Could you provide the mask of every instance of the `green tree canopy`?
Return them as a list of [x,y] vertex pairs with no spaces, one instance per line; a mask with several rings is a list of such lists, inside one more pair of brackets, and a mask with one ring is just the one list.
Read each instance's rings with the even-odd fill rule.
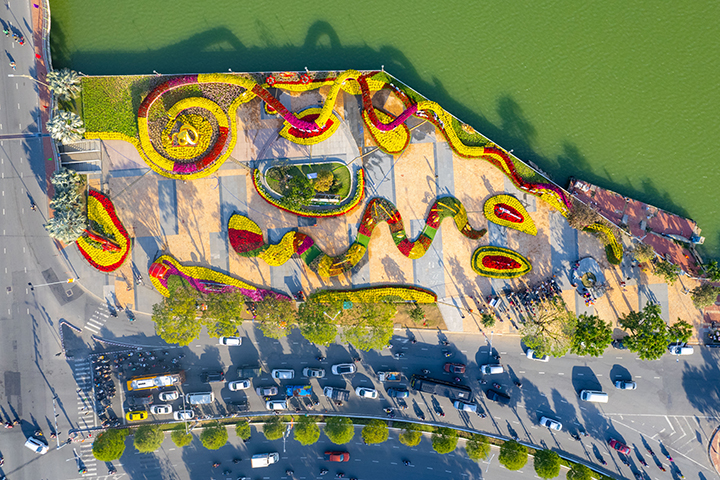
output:
[[574,334],[577,323],[577,319],[574,313],[568,311],[561,299],[556,298],[549,301],[545,301],[537,306],[536,315],[528,319],[522,327],[523,343],[529,348],[535,350],[538,355],[548,355],[556,357],[565,356],[571,345],[571,340]]
[[332,171],[327,170],[323,170],[317,173],[317,178],[313,181],[313,186],[316,192],[325,192],[329,191],[335,181],[335,177]]
[[515,441],[508,441],[501,446],[499,458],[499,463],[509,470],[518,470],[524,467],[527,462],[528,450],[524,445],[522,445]]
[[51,137],[55,140],[60,142],[65,145],[82,140],[85,130],[82,119],[77,113],[61,110],[55,110],[51,119],[46,122],[46,127]]
[[231,292],[203,295],[202,302],[206,305],[206,309],[202,314],[202,319],[207,328],[208,334],[212,337],[217,338],[223,336],[233,336],[237,334],[237,328],[243,324],[242,315],[245,309],[245,303],[246,299],[245,295],[238,291]]
[[612,341],[612,329],[610,323],[605,322],[595,315],[587,315],[581,314],[578,319],[577,326],[571,340],[571,351],[578,355],[588,355],[597,357],[601,356]]
[[567,480],[592,480],[593,476],[592,475],[593,472],[586,466],[578,463],[574,463],[566,475]]
[[437,453],[444,454],[451,453],[456,449],[458,440],[458,432],[453,429],[445,427],[439,427],[432,435],[432,444],[433,448]]
[[137,450],[143,453],[148,453],[157,451],[164,440],[164,433],[158,425],[143,425],[136,430],[134,436],[134,445]]
[[64,101],[68,101],[77,96],[81,90],[81,80],[79,74],[75,71],[65,68],[64,69],[54,70],[47,73],[46,80],[51,90],[58,100]]
[[678,318],[678,321],[672,325],[668,327],[668,338],[669,342],[680,342],[684,343],[688,341],[691,337],[693,333],[693,327],[687,322]]
[[365,443],[370,444],[376,444],[385,442],[388,438],[389,434],[388,426],[386,422],[378,419],[372,419],[362,430],[362,437]]
[[720,268],[717,261],[713,260],[702,266],[705,272],[705,276],[711,281],[716,282],[720,281]]
[[306,416],[300,416],[294,427],[294,438],[304,446],[311,445],[317,442],[320,436],[320,430],[314,418]]
[[425,312],[423,308],[418,304],[416,304],[410,309],[409,314],[410,318],[416,322],[418,322],[422,321],[425,317]]
[[496,322],[495,316],[492,314],[487,313],[483,313],[480,321],[484,328],[493,328]]
[[293,176],[290,180],[285,183],[285,187],[282,192],[283,199],[282,202],[290,208],[297,209],[309,205],[316,192],[310,180],[304,174],[299,174]]
[[186,346],[198,337],[203,325],[197,318],[197,292],[186,280],[179,276],[173,275],[168,278],[167,284],[170,296],[163,299],[161,303],[154,305],[152,319],[155,323],[155,331],[165,342]]
[[471,439],[467,440],[465,448],[468,455],[471,460],[476,461],[487,458],[490,452],[490,446],[487,439],[484,435],[474,434]]
[[72,243],[83,235],[88,225],[88,220],[84,208],[81,193],[81,188],[84,183],[82,177],[73,171],[66,168],[60,168],[51,178],[51,182],[54,188],[54,194],[50,206],[54,211],[53,216],[45,226],[50,236],[66,243]]
[[182,448],[191,444],[193,439],[192,433],[187,433],[185,429],[185,425],[179,424],[172,430],[171,435],[171,439],[175,444],[178,448]]
[[691,292],[691,297],[696,308],[702,309],[715,303],[720,292],[720,288],[716,287],[709,283],[704,284],[694,288]]
[[359,314],[355,323],[346,327],[343,336],[344,340],[359,349],[364,351],[368,351],[372,349],[381,349],[388,343],[393,333],[393,324],[392,319],[398,311],[392,304],[382,302],[380,303],[372,303],[360,304],[354,307],[354,309],[359,309]]
[[548,479],[557,477],[560,474],[561,460],[558,454],[550,450],[540,450],[535,453],[534,460],[534,468],[537,474],[541,478]]
[[619,323],[622,328],[629,331],[631,334],[623,339],[623,344],[631,351],[637,353],[640,359],[645,360],[652,360],[659,359],[665,352],[669,343],[668,330],[666,323],[661,317],[661,306],[654,304],[647,304],[641,312],[630,312],[619,319]]
[[640,263],[644,263],[649,261],[655,258],[655,251],[651,246],[644,243],[640,243],[632,250],[631,254],[636,261]]
[[330,440],[332,442],[339,445],[345,444],[351,441],[354,436],[354,427],[351,419],[346,417],[329,417],[324,430],[326,435]]
[[293,302],[285,300],[279,300],[271,296],[267,296],[261,301],[255,303],[256,311],[256,324],[266,337],[278,339],[286,336],[295,325],[297,321],[297,313]]
[[422,432],[416,428],[414,424],[407,424],[403,429],[399,435],[399,441],[404,445],[409,447],[413,447],[418,445],[422,439]]
[[271,441],[279,439],[283,436],[286,429],[286,425],[284,421],[278,415],[273,417],[269,417],[267,418],[263,427],[263,432],[267,439]]
[[676,265],[672,263],[665,260],[660,260],[662,261],[657,261],[654,265],[654,270],[655,274],[663,277],[665,281],[668,285],[673,285],[675,281],[679,278],[680,268]]
[[210,450],[216,450],[225,445],[228,441],[228,435],[227,430],[224,425],[218,424],[216,426],[206,426],[200,436],[200,440],[205,447]]
[[236,433],[238,437],[240,437],[243,441],[248,440],[251,436],[251,427],[248,420],[244,419],[236,423],[235,428]]
[[107,462],[113,461],[119,459],[123,454],[125,450],[125,438],[129,433],[129,429],[111,429],[99,434],[93,443],[92,448],[93,455],[97,460]]
[[321,303],[310,298],[308,301],[300,305],[297,322],[301,333],[307,340],[313,343],[326,346],[334,342],[337,335],[337,328],[336,323],[332,318],[341,307],[338,302],[335,304]]

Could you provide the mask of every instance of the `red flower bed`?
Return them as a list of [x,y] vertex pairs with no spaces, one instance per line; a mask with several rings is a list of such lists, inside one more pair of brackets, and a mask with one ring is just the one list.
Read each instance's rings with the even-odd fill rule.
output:
[[514,260],[508,257],[499,255],[487,255],[482,258],[482,263],[484,267],[497,270],[502,270],[517,269],[521,267],[521,264]]
[[496,216],[504,220],[515,223],[522,223],[524,220],[524,216],[513,207],[504,203],[499,203],[494,206],[494,212]]

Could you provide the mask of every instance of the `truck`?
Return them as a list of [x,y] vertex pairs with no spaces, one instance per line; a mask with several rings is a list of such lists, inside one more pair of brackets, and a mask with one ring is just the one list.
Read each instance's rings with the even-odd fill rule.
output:
[[469,401],[472,397],[472,391],[470,387],[439,379],[435,379],[419,375],[413,375],[411,378],[410,387],[419,392],[443,396],[456,400]]
[[239,378],[244,379],[255,377],[260,375],[262,371],[259,366],[243,366],[237,368],[237,374]]
[[388,382],[401,381],[402,376],[401,372],[395,371],[386,371],[382,372],[377,372],[379,382]]
[[286,388],[286,397],[299,396],[299,397],[310,396],[312,393],[312,387],[309,385],[287,385]]
[[251,464],[252,468],[259,468],[266,467],[279,461],[279,453],[275,452],[270,453],[258,454],[252,456],[251,460]]
[[349,390],[333,387],[324,387],[323,392],[325,396],[329,398],[334,400],[347,401],[349,397]]

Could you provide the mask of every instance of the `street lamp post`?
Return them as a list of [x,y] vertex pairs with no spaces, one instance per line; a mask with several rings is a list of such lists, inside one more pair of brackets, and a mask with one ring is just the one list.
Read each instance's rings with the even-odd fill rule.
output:
[[76,279],[74,278],[70,278],[64,281],[53,282],[44,284],[34,285],[30,282],[28,282],[28,286],[29,286],[31,291],[34,291],[34,288],[37,287],[48,286],[67,283],[67,284],[74,283]]
[[36,79],[33,77],[29,75],[21,74],[8,74],[8,77],[21,77],[30,79],[49,88],[50,88],[50,85],[46,83]]

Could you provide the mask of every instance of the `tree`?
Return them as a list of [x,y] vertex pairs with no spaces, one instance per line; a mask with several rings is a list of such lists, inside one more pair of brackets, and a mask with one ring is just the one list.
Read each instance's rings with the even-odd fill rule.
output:
[[490,446],[487,439],[484,435],[474,434],[471,439],[467,440],[465,448],[468,455],[471,460],[476,461],[487,458],[490,452]]
[[320,436],[320,429],[315,421],[312,417],[300,416],[294,428],[294,438],[304,446],[311,445],[317,442]]
[[327,421],[324,431],[326,435],[330,440],[332,442],[339,445],[345,444],[351,441],[354,436],[354,427],[351,419],[344,417],[330,417]]
[[81,90],[81,80],[79,75],[76,71],[66,69],[54,70],[46,74],[46,79],[50,89],[58,100],[68,101],[77,96]]
[[595,315],[586,315],[582,314],[578,319],[577,326],[572,338],[571,345],[571,351],[578,355],[588,355],[598,357],[602,355],[605,350],[612,342],[612,329],[611,324],[603,321]]
[[641,312],[630,312],[619,319],[619,323],[622,328],[630,331],[630,335],[623,339],[623,344],[631,351],[636,352],[641,360],[652,360],[659,359],[665,352],[669,341],[667,325],[660,316],[661,312],[661,306],[654,304],[647,304]]
[[238,328],[243,322],[242,315],[245,309],[245,302],[246,298],[244,294],[238,291],[232,291],[230,292],[220,293],[205,295],[203,299],[207,308],[202,314],[203,323],[206,325],[209,336],[216,338],[222,336],[232,336],[236,334]]
[[255,312],[256,316],[255,320],[258,327],[266,337],[278,339],[287,335],[289,330],[296,324],[297,316],[294,304],[288,300],[280,300],[272,296],[266,296],[263,300],[255,303],[256,310]]
[[397,312],[396,308],[391,304],[383,302],[379,303],[371,303],[359,304],[356,308],[360,309],[360,313],[357,320],[354,324],[347,327],[344,331],[343,337],[346,342],[350,343],[360,350],[367,351],[374,349],[380,349],[387,345],[393,333],[393,324],[392,319]]
[[137,450],[143,453],[150,453],[158,450],[164,440],[164,432],[156,425],[143,425],[136,430],[134,436],[134,445]]
[[251,428],[248,420],[240,420],[235,426],[235,430],[238,437],[240,437],[243,441],[248,440],[251,436]]
[[482,325],[486,328],[490,328],[494,327],[496,320],[494,315],[487,313],[483,313],[480,321]]
[[81,193],[83,182],[82,177],[73,171],[65,168],[61,168],[50,178],[55,192],[49,206],[54,210],[53,216],[45,226],[50,236],[66,243],[72,243],[82,235],[87,227],[87,217],[84,211]]
[[414,424],[407,424],[399,435],[399,441],[404,445],[409,447],[413,447],[418,445],[422,439],[422,431],[418,430]]
[[643,263],[648,262],[654,258],[655,258],[655,253],[654,249],[650,245],[643,243],[639,243],[631,252],[632,257],[639,263]]
[[200,439],[202,443],[207,449],[216,450],[225,445],[228,441],[228,435],[226,427],[218,423],[217,425],[205,427],[200,436]]
[[453,429],[445,427],[439,427],[432,435],[432,446],[435,451],[440,454],[445,454],[453,452],[456,449],[458,440],[458,432]]
[[522,327],[523,343],[529,348],[535,350],[538,355],[548,355],[558,357],[565,355],[571,346],[571,340],[574,334],[577,322],[575,314],[567,310],[563,302],[557,299],[545,301],[538,305],[536,315],[528,319]]
[[422,321],[425,317],[425,312],[423,308],[418,304],[415,304],[413,308],[409,311],[409,315],[412,320],[416,322],[418,322]]
[[62,110],[56,110],[52,118],[46,122],[46,127],[51,136],[54,140],[59,141],[64,145],[72,143],[82,139],[85,131],[81,117],[74,113]]
[[97,460],[107,462],[113,461],[119,459],[123,454],[125,450],[125,438],[129,433],[129,429],[111,429],[99,434],[92,445],[92,449],[93,455]]
[[589,225],[598,222],[602,222],[602,217],[594,210],[583,202],[571,197],[571,207],[567,217],[568,222],[571,227],[578,230],[582,230]]
[[507,441],[501,446],[499,458],[499,463],[509,470],[518,470],[524,467],[527,462],[528,450],[524,445],[522,445],[515,441]]
[[366,444],[376,444],[385,442],[388,438],[389,432],[387,423],[381,420],[373,419],[363,428],[361,433],[363,439]]
[[153,312],[152,319],[155,323],[155,331],[166,342],[186,346],[198,337],[202,327],[202,322],[197,319],[197,292],[183,277],[173,275],[168,278],[167,284],[170,295],[164,299],[161,303],[153,305]]
[[560,474],[561,460],[558,454],[550,450],[544,450],[536,451],[534,458],[534,467],[535,471],[540,478],[548,479],[557,477]]
[[294,175],[287,183],[282,193],[283,199],[283,204],[294,209],[298,209],[307,206],[315,195],[315,190],[309,179],[303,174]]
[[693,329],[692,325],[685,321],[678,318],[678,321],[672,325],[668,327],[668,338],[669,342],[679,342],[684,343],[688,341],[691,337],[693,333]]
[[178,448],[182,448],[191,444],[193,439],[193,437],[191,433],[186,432],[185,425],[179,423],[172,431],[171,435],[171,439],[175,444]]
[[341,308],[340,306],[325,303],[321,303],[310,298],[308,301],[300,305],[297,320],[298,326],[302,335],[309,341],[316,344],[326,346],[334,342],[337,335],[337,327],[335,322],[326,312],[332,313]]
[[698,309],[702,309],[715,303],[720,292],[720,288],[716,287],[709,283],[706,283],[702,285],[694,288],[691,292],[691,297],[694,304]]
[[586,466],[575,462],[569,470],[566,475],[567,480],[593,480],[592,471]]
[[267,419],[263,427],[263,432],[266,437],[269,441],[276,440],[282,438],[286,428],[285,424],[279,416],[274,416]]
[[654,268],[654,272],[658,275],[663,277],[665,281],[668,285],[673,285],[678,278],[681,270],[678,266],[672,263],[665,260],[662,260],[655,263]]
[[713,260],[701,266],[703,267],[705,276],[711,281],[716,282],[720,281],[720,268],[717,261]]
[[316,178],[313,183],[314,190],[318,192],[328,192],[333,185],[335,178],[333,172],[325,170],[318,173]]

